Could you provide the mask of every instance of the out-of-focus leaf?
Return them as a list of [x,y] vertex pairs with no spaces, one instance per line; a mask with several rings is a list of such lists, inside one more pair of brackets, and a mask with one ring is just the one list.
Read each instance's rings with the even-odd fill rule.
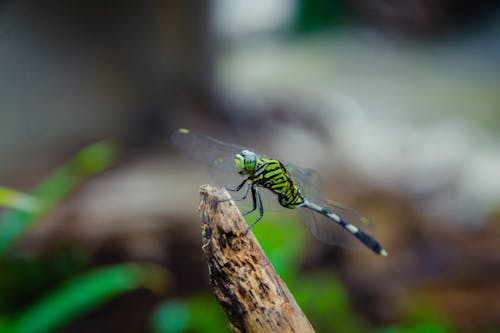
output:
[[375,330],[374,333],[445,333],[450,332],[446,327],[438,324],[417,323],[417,324],[407,326],[403,325],[393,326],[385,328]]
[[252,229],[257,239],[267,256],[282,279],[287,282],[291,282],[297,271],[305,250],[305,242],[307,231],[298,221],[295,214],[291,214],[283,210],[276,212],[270,212],[266,211],[264,218]]
[[168,301],[159,307],[155,313],[152,320],[152,324],[154,332],[159,333],[171,333],[194,332],[206,333],[217,332],[231,332],[228,320],[220,306],[213,297],[214,296],[202,296],[194,297],[184,301],[178,300],[172,300]]
[[373,331],[375,333],[403,333],[403,329],[397,326],[390,326],[388,327],[380,328]]
[[298,281],[291,289],[298,303],[318,332],[365,332],[366,328],[362,319],[357,316],[351,309],[347,292],[341,283],[337,280],[335,276],[328,272],[321,272],[313,275],[308,275],[301,277]]
[[375,333],[443,333],[454,332],[452,323],[441,311],[428,301],[414,297],[411,303],[405,306],[407,313],[401,322],[396,325],[375,330]]
[[46,296],[24,311],[15,318],[9,321],[0,321],[0,332],[19,333],[34,333],[53,332],[76,317],[92,309],[118,295],[137,288],[146,288],[157,290],[168,282],[168,276],[165,270],[154,265],[122,264],[116,266],[97,269],[91,272],[75,278]]
[[297,2],[297,8],[295,20],[295,28],[300,33],[305,33],[318,32],[347,22],[352,18],[348,6],[346,6],[344,2],[340,1],[318,0],[301,0]]
[[0,216],[0,255],[3,255],[26,230],[37,220],[51,209],[70,192],[85,179],[108,168],[116,159],[118,148],[110,141],[104,140],[84,148],[71,159],[48,176],[32,191],[31,195],[36,198],[38,204],[36,209],[32,211],[9,210]]
[[182,333],[188,328],[190,320],[190,309],[189,305],[184,302],[180,300],[171,300],[164,303],[158,307],[154,314],[152,318],[152,325],[155,332],[162,333]]
[[409,313],[403,322],[403,326],[407,329],[408,332],[414,332],[445,333],[454,331],[452,328],[451,322],[440,309],[433,305],[430,301],[416,297],[415,296],[413,303],[407,307],[409,307]]
[[15,190],[0,186],[0,206],[31,212],[35,211],[37,206],[37,199],[30,195],[25,193],[20,192]]
[[111,140],[104,140],[94,144],[90,145],[78,152],[72,160],[67,164],[74,169],[74,172],[84,177],[92,176],[112,166],[116,159],[117,155],[117,147]]
[[90,265],[90,254],[87,249],[78,245],[70,244],[58,244],[47,251],[30,255],[16,256],[8,256],[0,259],[1,274],[0,275],[0,313],[6,315],[11,315],[16,313],[31,303],[35,298],[43,296],[47,290],[51,290],[67,279],[74,276]]

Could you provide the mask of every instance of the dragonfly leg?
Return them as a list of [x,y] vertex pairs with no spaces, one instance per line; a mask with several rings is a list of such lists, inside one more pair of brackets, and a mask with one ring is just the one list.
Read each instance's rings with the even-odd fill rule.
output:
[[249,193],[251,186],[252,185],[247,185],[247,186],[243,195],[240,199],[234,199],[234,201],[242,201],[246,199]]
[[252,185],[248,187],[251,188],[252,196],[252,202],[253,204],[252,209],[249,210],[241,214],[244,216],[245,216],[251,213],[257,209],[258,202],[257,195],[258,193],[255,187],[255,186]]
[[224,187],[227,188],[225,189],[231,192],[239,192],[243,186],[247,183],[248,179],[249,178],[246,178],[235,188]]
[[257,190],[256,192],[257,200],[257,205],[259,208],[259,216],[248,228],[245,233],[245,235],[262,219],[264,212],[261,195],[260,194]]
[[[248,195],[250,187],[250,185],[249,184],[245,190],[244,194],[240,199],[236,199],[230,198],[221,200],[218,202],[226,202],[231,200],[236,201],[240,201],[245,200]],[[225,186],[226,190],[233,192],[239,192],[246,183],[247,185],[248,178],[246,178],[235,188],[234,189],[226,187]]]

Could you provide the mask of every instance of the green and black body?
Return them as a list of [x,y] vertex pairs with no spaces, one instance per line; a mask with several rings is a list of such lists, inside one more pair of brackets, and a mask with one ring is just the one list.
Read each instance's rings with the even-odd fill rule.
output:
[[376,253],[385,256],[387,255],[386,250],[373,238],[352,224],[345,221],[336,214],[313,202],[309,202],[302,194],[299,188],[295,183],[285,165],[278,160],[259,157],[251,151],[247,150],[243,150],[235,156],[235,164],[237,172],[241,175],[246,177],[240,185],[235,190],[240,191],[245,185],[247,186],[243,199],[248,195],[249,189],[252,192],[253,208],[249,213],[259,208],[260,215],[257,220],[252,223],[251,228],[262,218],[263,214],[262,200],[258,192],[257,187],[265,188],[271,191],[277,195],[279,204],[286,208],[293,209],[301,207],[307,208],[321,214],[336,223],[356,237],[366,246]]
[[[305,208],[320,214],[325,217],[328,221],[315,221],[306,223],[312,233],[319,239],[328,243],[337,243],[333,240],[336,232],[332,225],[336,224],[358,239],[363,244],[379,255],[386,256],[387,252],[377,241],[347,219],[364,220],[355,212],[337,205],[328,205],[316,196],[309,198],[303,191],[309,184],[305,176],[308,172],[295,166],[292,174],[288,169],[286,165],[279,160],[262,157],[251,151],[240,147],[224,143],[214,139],[196,134],[184,129],[180,129],[171,136],[174,143],[185,150],[197,159],[207,162],[210,166],[224,168],[235,171],[245,179],[234,189],[227,188],[231,191],[244,191],[241,200],[245,200],[251,191],[253,208],[242,215],[246,215],[256,210],[260,211],[258,217],[249,227],[248,231],[263,217],[264,210],[259,188],[265,188],[276,194],[280,205],[288,209]],[[227,159],[232,155],[232,163],[228,164]],[[214,154],[213,158],[206,159],[210,154]],[[197,145],[199,149],[195,149]]]

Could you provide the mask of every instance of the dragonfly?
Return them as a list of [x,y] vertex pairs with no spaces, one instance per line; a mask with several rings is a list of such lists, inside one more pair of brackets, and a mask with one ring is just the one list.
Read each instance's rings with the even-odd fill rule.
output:
[[264,214],[264,207],[260,189],[266,189],[276,196],[280,206],[289,209],[307,209],[316,215],[305,219],[306,226],[317,239],[328,244],[343,245],[347,242],[352,244],[351,239],[355,239],[378,255],[387,256],[388,252],[383,248],[377,240],[362,229],[369,226],[368,219],[354,210],[342,206],[324,198],[320,190],[321,186],[319,174],[313,170],[301,168],[290,163],[285,163],[280,160],[266,157],[246,148],[223,142],[211,137],[195,133],[188,129],[180,128],[172,133],[171,140],[173,144],[195,159],[208,165],[211,169],[220,173],[236,175],[243,178],[236,188],[225,187],[230,191],[235,192],[242,191],[243,195],[239,200],[245,200],[250,193],[252,200],[252,208],[242,214],[245,216],[258,210],[259,216],[248,227],[247,232],[255,226],[262,218]]

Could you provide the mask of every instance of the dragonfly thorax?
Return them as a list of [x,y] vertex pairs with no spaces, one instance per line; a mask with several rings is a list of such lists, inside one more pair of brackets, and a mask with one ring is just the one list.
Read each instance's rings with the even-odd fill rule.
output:
[[235,155],[235,159],[234,159],[236,170],[239,174],[243,175],[247,174],[249,175],[254,173],[256,168],[257,162],[257,157],[255,153],[251,151],[247,150],[242,150],[241,152]]

